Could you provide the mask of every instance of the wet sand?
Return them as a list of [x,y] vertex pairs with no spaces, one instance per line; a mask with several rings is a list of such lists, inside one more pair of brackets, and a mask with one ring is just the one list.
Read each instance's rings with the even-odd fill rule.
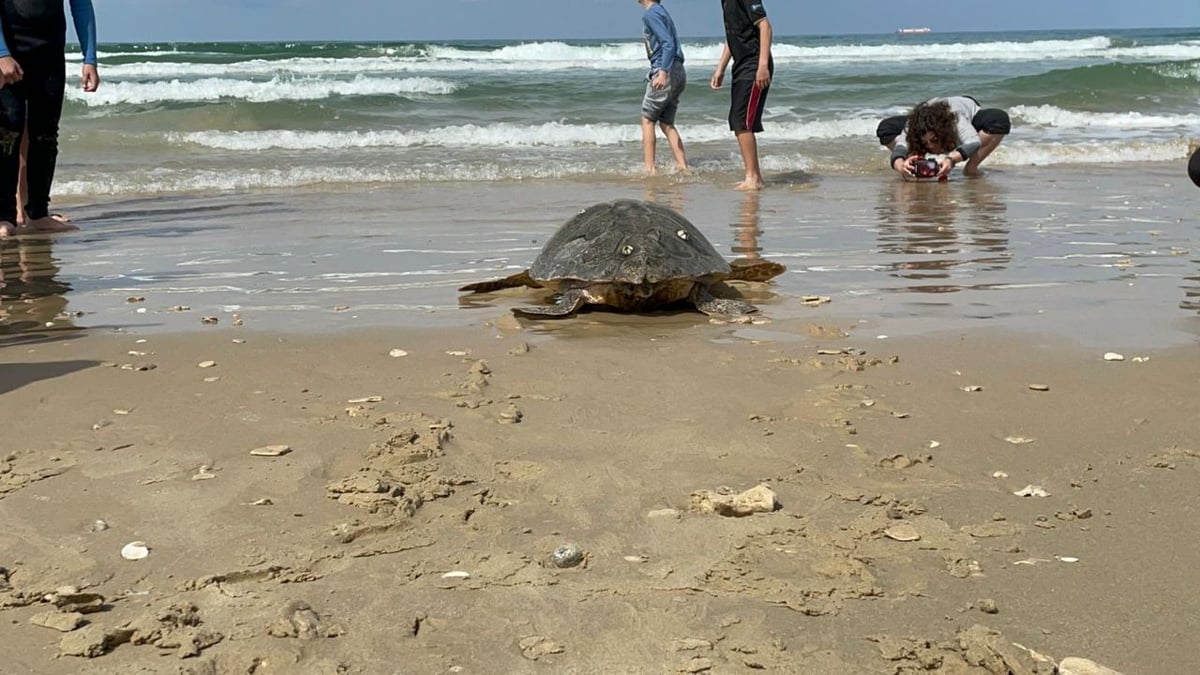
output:
[[[527,263],[570,199],[629,196],[622,186],[567,186],[533,209],[534,185],[473,188],[452,204],[436,189],[411,202],[392,191],[82,206],[95,226],[49,245],[24,242],[24,297],[7,299],[0,343],[0,401],[8,412],[0,437],[0,657],[17,673],[318,673],[563,672],[1048,673],[1023,646],[1051,659],[1082,656],[1127,673],[1193,673],[1200,665],[1191,640],[1197,471],[1195,263],[1182,213],[1199,197],[1152,181],[1126,206],[1110,176],[1107,201],[1086,198],[1090,178],[1076,175],[1071,204],[1033,207],[1047,196],[1004,184],[988,194],[999,212],[939,202],[911,217],[877,216],[896,185],[855,202],[853,188],[795,180],[759,197],[756,234],[735,228],[741,195],[667,183],[693,221],[723,223],[722,251],[782,258],[792,271],[772,285],[739,285],[769,321],[756,325],[717,324],[688,311],[634,316],[595,312],[543,326],[514,320],[506,309],[532,297],[511,291],[460,306],[452,287]],[[762,486],[774,492],[775,510],[736,517],[699,511],[700,503]],[[584,552],[577,566],[556,567],[553,552],[572,543]],[[347,222],[334,217],[351,203],[367,204],[375,217]],[[121,548],[138,540],[150,550],[143,560],[124,560]],[[833,302],[807,308],[798,299],[811,292]],[[287,454],[257,457],[250,451],[280,444]],[[338,278],[351,270],[407,276]],[[81,624],[65,634],[32,622]],[[961,197],[984,182],[945,185]]]

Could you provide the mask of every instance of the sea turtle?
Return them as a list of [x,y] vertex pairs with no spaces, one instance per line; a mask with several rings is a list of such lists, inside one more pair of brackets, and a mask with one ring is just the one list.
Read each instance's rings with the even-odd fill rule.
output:
[[731,265],[719,254],[699,230],[678,212],[650,201],[619,200],[590,206],[563,225],[548,241],[529,269],[502,279],[465,285],[459,291],[477,293],[524,286],[549,289],[557,293],[555,305],[513,308],[516,315],[534,318],[562,318],[571,316],[586,304],[602,305],[625,311],[647,311],[686,301],[710,316],[739,316],[758,311],[753,305],[739,300],[714,297],[713,289],[721,293],[724,280],[764,281],[784,272],[784,265],[764,260],[740,260]]

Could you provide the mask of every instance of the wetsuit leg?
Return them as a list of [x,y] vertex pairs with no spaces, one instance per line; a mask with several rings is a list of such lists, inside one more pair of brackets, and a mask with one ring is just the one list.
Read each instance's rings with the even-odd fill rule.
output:
[[16,225],[16,194],[18,183],[21,139],[24,129],[27,108],[24,82],[17,83],[0,88],[0,220]]
[[26,95],[29,142],[27,161],[28,202],[26,208],[29,220],[33,220],[46,217],[49,213],[50,194],[55,172],[58,152],[58,135],[65,94],[65,55],[61,48],[40,50],[22,59]]

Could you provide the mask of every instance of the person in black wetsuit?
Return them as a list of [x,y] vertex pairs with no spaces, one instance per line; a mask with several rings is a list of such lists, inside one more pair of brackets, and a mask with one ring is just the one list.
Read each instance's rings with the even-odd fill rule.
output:
[[[66,19],[63,0],[0,0],[0,237],[31,231],[62,231],[76,228],[50,216],[49,203],[58,151],[58,132],[65,92]],[[91,0],[68,0],[84,60],[81,77],[83,91],[96,91],[100,81],[97,65],[95,15]],[[16,223],[16,204],[21,144],[27,125],[29,137],[27,169],[28,181],[27,224],[19,229]]]
[[763,132],[762,116],[774,69],[771,53],[773,30],[761,0],[722,0],[722,5],[726,38],[718,64],[710,82],[711,89],[720,89],[731,59],[733,63],[729,124],[738,141],[745,168],[745,179],[735,187],[740,190],[761,190],[764,184],[760,169],[756,133]]

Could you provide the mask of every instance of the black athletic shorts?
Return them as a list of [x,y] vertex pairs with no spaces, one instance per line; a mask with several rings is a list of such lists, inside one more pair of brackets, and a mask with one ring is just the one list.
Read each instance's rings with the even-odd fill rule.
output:
[[[1009,116],[1003,109],[980,109],[972,119],[972,125],[976,131],[981,131],[994,135],[1006,135],[1011,132],[1011,121]],[[906,114],[887,118],[879,123],[876,133],[880,144],[886,146],[899,136],[904,133],[907,120]]]
[[765,103],[771,86],[760,89],[753,79],[749,79],[733,80],[731,87],[731,103],[729,119],[730,129],[735,132],[750,131],[754,133],[759,133],[763,131],[762,120]]
[[1188,173],[1190,178],[1197,187],[1200,187],[1200,148],[1198,148],[1191,157],[1188,166]]

